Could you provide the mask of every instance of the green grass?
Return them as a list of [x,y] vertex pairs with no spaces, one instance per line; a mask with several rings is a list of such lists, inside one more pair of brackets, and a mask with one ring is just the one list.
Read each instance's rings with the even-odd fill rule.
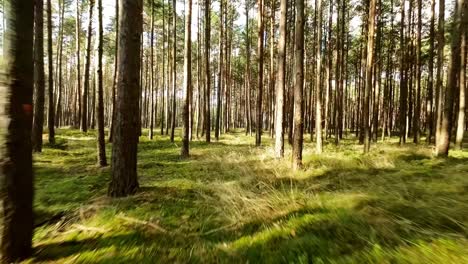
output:
[[[96,167],[96,145],[93,132],[86,134],[72,130],[59,130],[56,146],[45,146],[44,152],[35,156],[36,186],[36,232],[34,240],[35,256],[26,262],[61,263],[325,263],[468,263],[468,151],[453,151],[448,159],[432,159],[430,146],[417,146],[410,144],[400,148],[394,140],[373,144],[371,154],[364,155],[354,139],[343,140],[339,148],[330,143],[325,145],[325,154],[319,155],[313,154],[314,144],[306,141],[304,153],[305,171],[291,173],[289,157],[280,162],[274,159],[271,139],[264,135],[264,147],[254,148],[254,140],[240,132],[223,135],[219,142],[208,144],[198,141],[191,142],[191,159],[179,159],[180,139],[171,144],[167,136],[158,136],[151,142],[145,137],[140,138],[138,171],[141,190],[136,196],[112,200],[105,196],[111,169]],[[286,148],[286,157],[290,156],[290,149]]]

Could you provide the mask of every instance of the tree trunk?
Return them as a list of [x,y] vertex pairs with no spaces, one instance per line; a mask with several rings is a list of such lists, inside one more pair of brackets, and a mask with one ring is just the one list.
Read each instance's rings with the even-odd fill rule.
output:
[[33,82],[34,73],[33,66],[33,53],[34,1],[29,0],[10,1],[8,5],[8,28],[4,50],[7,60],[4,70],[8,77],[7,89],[4,93],[3,98],[7,98],[6,117],[8,121],[5,136],[5,151],[2,163],[2,232],[0,254],[2,263],[16,263],[31,256],[32,252],[33,220],[33,192],[32,146],[31,142]]
[[189,133],[190,127],[190,114],[189,110],[191,107],[191,103],[190,99],[192,91],[192,86],[191,57],[191,28],[192,6],[192,0],[187,0],[186,3],[185,33],[184,63],[184,92],[185,100],[183,112],[183,128],[181,156],[185,158],[189,157],[189,149],[190,137]]
[[119,1],[121,0],[115,0],[116,16],[116,29],[115,44],[114,73],[112,87],[111,95],[112,99],[112,110],[110,120],[109,138],[109,142],[112,142],[113,136],[115,119],[116,99],[117,80],[119,71],[118,68],[119,63],[118,61],[119,47],[118,42],[119,44],[119,22],[120,12],[119,8],[120,4]]
[[211,0],[205,0],[205,52],[204,56],[205,72],[205,83],[206,81],[205,90],[205,125],[206,133],[205,131],[206,141],[208,144],[211,140],[211,138],[210,131],[211,133],[210,110],[210,93],[211,89],[210,82],[211,78],[210,71],[210,55],[211,49],[210,51],[211,27],[211,13],[210,15],[211,9]]
[[82,108],[81,131],[87,132],[88,124],[87,115],[88,117],[88,99],[89,95],[90,77],[91,54],[92,22],[93,13],[94,5],[94,0],[89,0],[89,13],[87,38],[86,57],[85,69],[84,78],[84,85],[82,97]]
[[445,0],[439,0],[439,6],[438,27],[437,46],[438,44],[437,53],[437,61],[436,84],[436,136],[436,146],[440,135],[443,106],[444,92],[443,79],[444,71],[443,67],[444,61],[445,34]]
[[41,152],[43,140],[42,139],[43,134],[44,116],[45,90],[44,58],[44,48],[43,41],[44,43],[43,21],[44,23],[43,8],[44,4],[42,0],[35,0],[35,30],[34,53],[34,60],[35,64],[34,71],[35,94],[34,111],[32,138],[33,152]]
[[316,61],[315,98],[315,122],[316,144],[316,153],[318,154],[322,153],[322,91],[322,69],[321,65],[322,61],[321,47],[322,39],[322,0],[316,0],[316,6],[318,19],[317,20],[316,50]]
[[155,90],[154,84],[155,80],[154,79],[154,2],[155,1],[151,0],[151,22],[150,28],[151,26],[150,47],[150,78],[151,76],[149,88],[150,89],[149,93],[150,97],[150,114],[149,112],[150,118],[149,139],[152,140],[153,138],[153,127],[155,122],[154,117],[154,88]]
[[451,53],[451,59],[448,72],[448,77],[445,101],[442,117],[439,137],[437,138],[436,151],[436,156],[440,156],[447,157],[449,153],[451,134],[452,128],[454,107],[453,107],[455,91],[457,87],[458,80],[457,76],[460,71],[461,57],[461,34],[465,29],[465,25],[461,23],[463,11],[466,10],[465,6],[468,2],[465,0],[457,0],[454,13],[454,22],[452,30]]
[[220,0],[220,13],[219,44],[218,73],[218,82],[216,95],[217,99],[216,113],[215,128],[215,138],[217,142],[219,140],[221,116],[221,109],[222,105],[221,94],[223,90],[223,59],[224,61],[223,53],[223,49],[224,27],[223,28],[224,21],[224,0]]
[[173,0],[172,6],[173,10],[173,18],[172,16],[173,21],[172,25],[173,33],[172,31],[173,37],[173,43],[172,50],[173,54],[172,59],[172,104],[171,127],[171,133],[170,138],[171,142],[174,142],[176,122],[176,116],[177,112],[176,105],[176,97],[177,75],[177,70],[176,66],[177,56],[177,33],[176,35],[177,30],[177,26],[176,0]]
[[138,99],[140,65],[140,39],[142,31],[142,0],[120,0],[122,11],[120,15],[119,24],[120,29],[119,36],[119,70],[117,86],[116,111],[113,143],[112,156],[112,178],[108,192],[109,196],[116,197],[121,197],[133,194],[138,190],[139,186],[137,178],[137,158],[138,124]]
[[52,38],[52,11],[51,0],[47,0],[47,19],[48,43],[47,47],[48,51],[48,125],[49,135],[48,139],[50,144],[55,144],[55,123],[54,125],[55,120],[54,107],[53,81],[53,61]]
[[468,5],[466,0],[465,0],[462,9],[462,17],[461,24],[461,28],[462,32],[460,32],[461,36],[461,64],[459,72],[459,94],[458,113],[458,117],[456,135],[456,148],[461,150],[463,146],[463,140],[465,128],[466,99],[466,78],[467,56],[467,46],[468,30],[465,25],[468,25]]
[[104,102],[103,73],[103,67],[102,63],[103,53],[103,17],[102,10],[103,12],[102,0],[98,0],[98,18],[99,22],[98,35],[98,67],[97,71],[98,85],[98,99],[96,112],[97,112],[98,139],[98,162],[101,167],[107,166],[106,152],[105,147],[104,119]]
[[372,88],[372,67],[374,62],[373,58],[374,54],[374,40],[375,22],[376,0],[371,0],[369,7],[368,23],[367,40],[367,49],[366,72],[366,81],[365,85],[363,113],[364,127],[364,153],[368,153],[370,150],[370,136],[369,113],[370,107],[369,103],[370,95]]
[[304,0],[296,0],[296,10],[295,43],[295,59],[294,72],[295,76],[294,93],[294,125],[293,148],[293,155],[292,159],[293,163],[293,169],[296,170],[302,168],[303,131],[303,97],[304,75],[304,4]]
[[258,88],[257,100],[256,123],[256,146],[260,146],[261,144],[262,129],[263,121],[263,111],[262,107],[263,93],[263,69],[264,65],[263,58],[263,54],[264,44],[263,46],[264,38],[264,27],[263,18],[264,0],[257,0],[258,6],[258,13],[257,17],[258,25],[258,37],[257,50],[258,56],[257,60],[258,66]]
[[280,0],[280,22],[279,26],[280,34],[278,45],[278,63],[278,70],[276,90],[276,111],[275,134],[275,154],[276,158],[284,158],[284,103],[285,81],[286,57],[286,35],[287,13],[287,0]]

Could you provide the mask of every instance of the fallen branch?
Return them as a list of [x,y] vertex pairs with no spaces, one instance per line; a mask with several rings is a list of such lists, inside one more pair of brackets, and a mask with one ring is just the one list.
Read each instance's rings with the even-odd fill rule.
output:
[[146,221],[141,220],[134,218],[128,217],[124,215],[121,214],[116,217],[127,222],[131,223],[138,224],[150,227],[162,233],[168,233],[168,231],[157,224]]

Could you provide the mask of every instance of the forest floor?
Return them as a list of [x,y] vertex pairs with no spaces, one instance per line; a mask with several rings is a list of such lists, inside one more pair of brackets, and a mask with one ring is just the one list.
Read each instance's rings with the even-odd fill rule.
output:
[[[94,132],[86,133],[62,128],[58,133],[56,146],[45,146],[43,153],[35,155],[36,187],[35,205],[36,211],[35,256],[26,263],[300,263],[468,263],[468,151],[452,151],[448,159],[433,159],[430,146],[409,144],[399,148],[396,138],[382,143],[373,144],[371,154],[361,155],[362,147],[353,139],[344,139],[338,147],[331,143],[325,145],[323,155],[313,154],[314,146],[307,135],[304,151],[305,170],[297,173],[291,172],[289,158],[279,162],[273,158],[272,142],[266,134],[263,138],[265,147],[257,148],[253,146],[254,139],[239,132],[223,135],[219,142],[209,144],[199,141],[191,142],[191,158],[186,160],[179,159],[180,141],[171,144],[167,136],[157,136],[152,142],[141,136],[138,158],[138,170],[141,189],[135,196],[118,199],[106,198],[106,192],[111,169],[96,167],[96,144]],[[290,157],[290,150],[287,146],[286,157]]]

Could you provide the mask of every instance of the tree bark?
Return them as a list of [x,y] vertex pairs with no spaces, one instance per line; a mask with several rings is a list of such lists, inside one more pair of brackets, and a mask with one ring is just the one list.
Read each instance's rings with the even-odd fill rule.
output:
[[137,191],[139,187],[137,176],[137,158],[138,124],[138,95],[140,77],[140,39],[142,31],[142,0],[120,0],[121,10],[119,22],[119,54],[118,58],[119,64],[119,70],[117,86],[116,111],[112,155],[112,178],[108,192],[109,196],[116,197],[121,197],[131,195]]
[[258,26],[258,35],[257,50],[258,56],[257,60],[258,70],[258,88],[257,86],[258,92],[257,96],[256,127],[256,140],[255,142],[257,147],[261,145],[261,141],[263,122],[263,111],[262,107],[263,95],[263,70],[264,66],[263,57],[264,43],[263,45],[264,39],[264,27],[263,18],[264,0],[257,0],[258,6],[258,12],[257,16]]
[[98,0],[98,18],[99,22],[98,35],[98,66],[97,70],[98,86],[98,99],[96,112],[97,112],[98,139],[98,162],[101,167],[107,166],[106,152],[105,147],[104,117],[104,103],[103,72],[103,67],[102,63],[103,53],[103,11],[102,0]]
[[317,17],[317,24],[316,47],[316,60],[315,97],[315,122],[316,144],[316,153],[318,154],[322,153],[322,73],[322,65],[321,67],[322,59],[321,49],[322,35],[322,0],[316,0]]
[[439,156],[447,157],[449,153],[450,145],[451,133],[453,125],[453,117],[454,107],[453,107],[455,91],[457,87],[458,78],[457,78],[460,71],[461,57],[461,33],[466,27],[461,23],[463,12],[467,3],[466,0],[457,0],[454,13],[454,22],[452,30],[451,53],[451,58],[448,73],[448,77],[445,101],[442,117],[440,130],[440,134],[437,140],[436,149],[436,156],[441,157]]
[[373,57],[374,55],[374,42],[375,20],[376,4],[376,0],[371,0],[369,7],[368,23],[367,42],[367,49],[366,72],[366,81],[365,85],[363,113],[364,123],[364,153],[368,153],[370,150],[370,136],[369,113],[370,107],[369,103],[370,95],[372,88],[372,68],[374,61]]
[[277,61],[278,67],[276,91],[276,111],[275,134],[275,158],[284,158],[284,103],[285,81],[286,59],[286,35],[287,13],[287,0],[280,0],[280,22],[279,26],[280,34],[278,45],[278,54]]
[[47,0],[47,14],[48,42],[47,46],[48,52],[48,125],[49,135],[48,139],[50,144],[55,144],[55,128],[54,99],[53,86],[54,88],[53,82],[54,84],[53,75],[53,61],[52,38],[52,11],[51,0]]
[[30,257],[32,253],[33,219],[33,192],[32,146],[31,142],[33,82],[34,73],[33,66],[33,53],[34,1],[30,0],[10,1],[7,12],[8,20],[8,28],[4,50],[7,60],[4,70],[8,77],[7,89],[3,96],[7,99],[6,116],[8,121],[5,136],[5,150],[2,163],[2,182],[1,186],[2,196],[2,232],[0,254],[2,263],[15,263]]
[[34,52],[34,74],[35,92],[34,113],[32,137],[33,152],[42,152],[44,115],[45,91],[44,57],[44,38],[43,25],[44,21],[43,8],[43,0],[35,0],[35,29]]
[[210,94],[211,88],[210,81],[211,83],[210,66],[210,56],[211,48],[210,50],[211,28],[211,0],[205,0],[205,41],[205,52],[204,56],[205,72],[205,83],[206,81],[205,90],[205,125],[206,133],[205,131],[206,142],[210,143],[211,139],[210,131],[211,133],[210,108]]
[[293,169],[296,170],[302,168],[303,133],[303,97],[304,75],[304,0],[296,0],[296,10],[295,43],[295,61],[294,72],[295,76],[294,93],[294,125],[293,148]]
[[185,37],[184,60],[184,92],[185,100],[183,112],[183,127],[181,156],[185,158],[189,157],[190,129],[190,113],[191,103],[190,99],[192,91],[192,87],[191,56],[191,28],[192,6],[192,0],[187,0],[186,3],[185,31]]
[[82,98],[82,108],[81,131],[87,132],[88,126],[88,119],[87,121],[88,113],[88,102],[90,82],[90,75],[91,55],[92,21],[94,5],[94,0],[89,0],[89,13],[87,38],[86,57],[85,69],[84,78],[84,84]]
[[176,0],[173,0],[172,6],[173,10],[173,18],[172,16],[173,21],[172,25],[173,43],[172,50],[173,54],[172,59],[172,104],[171,127],[171,133],[170,138],[171,142],[174,142],[176,122],[176,116],[177,112],[176,105],[176,97],[177,75],[177,70],[176,66],[177,56],[177,25]]

